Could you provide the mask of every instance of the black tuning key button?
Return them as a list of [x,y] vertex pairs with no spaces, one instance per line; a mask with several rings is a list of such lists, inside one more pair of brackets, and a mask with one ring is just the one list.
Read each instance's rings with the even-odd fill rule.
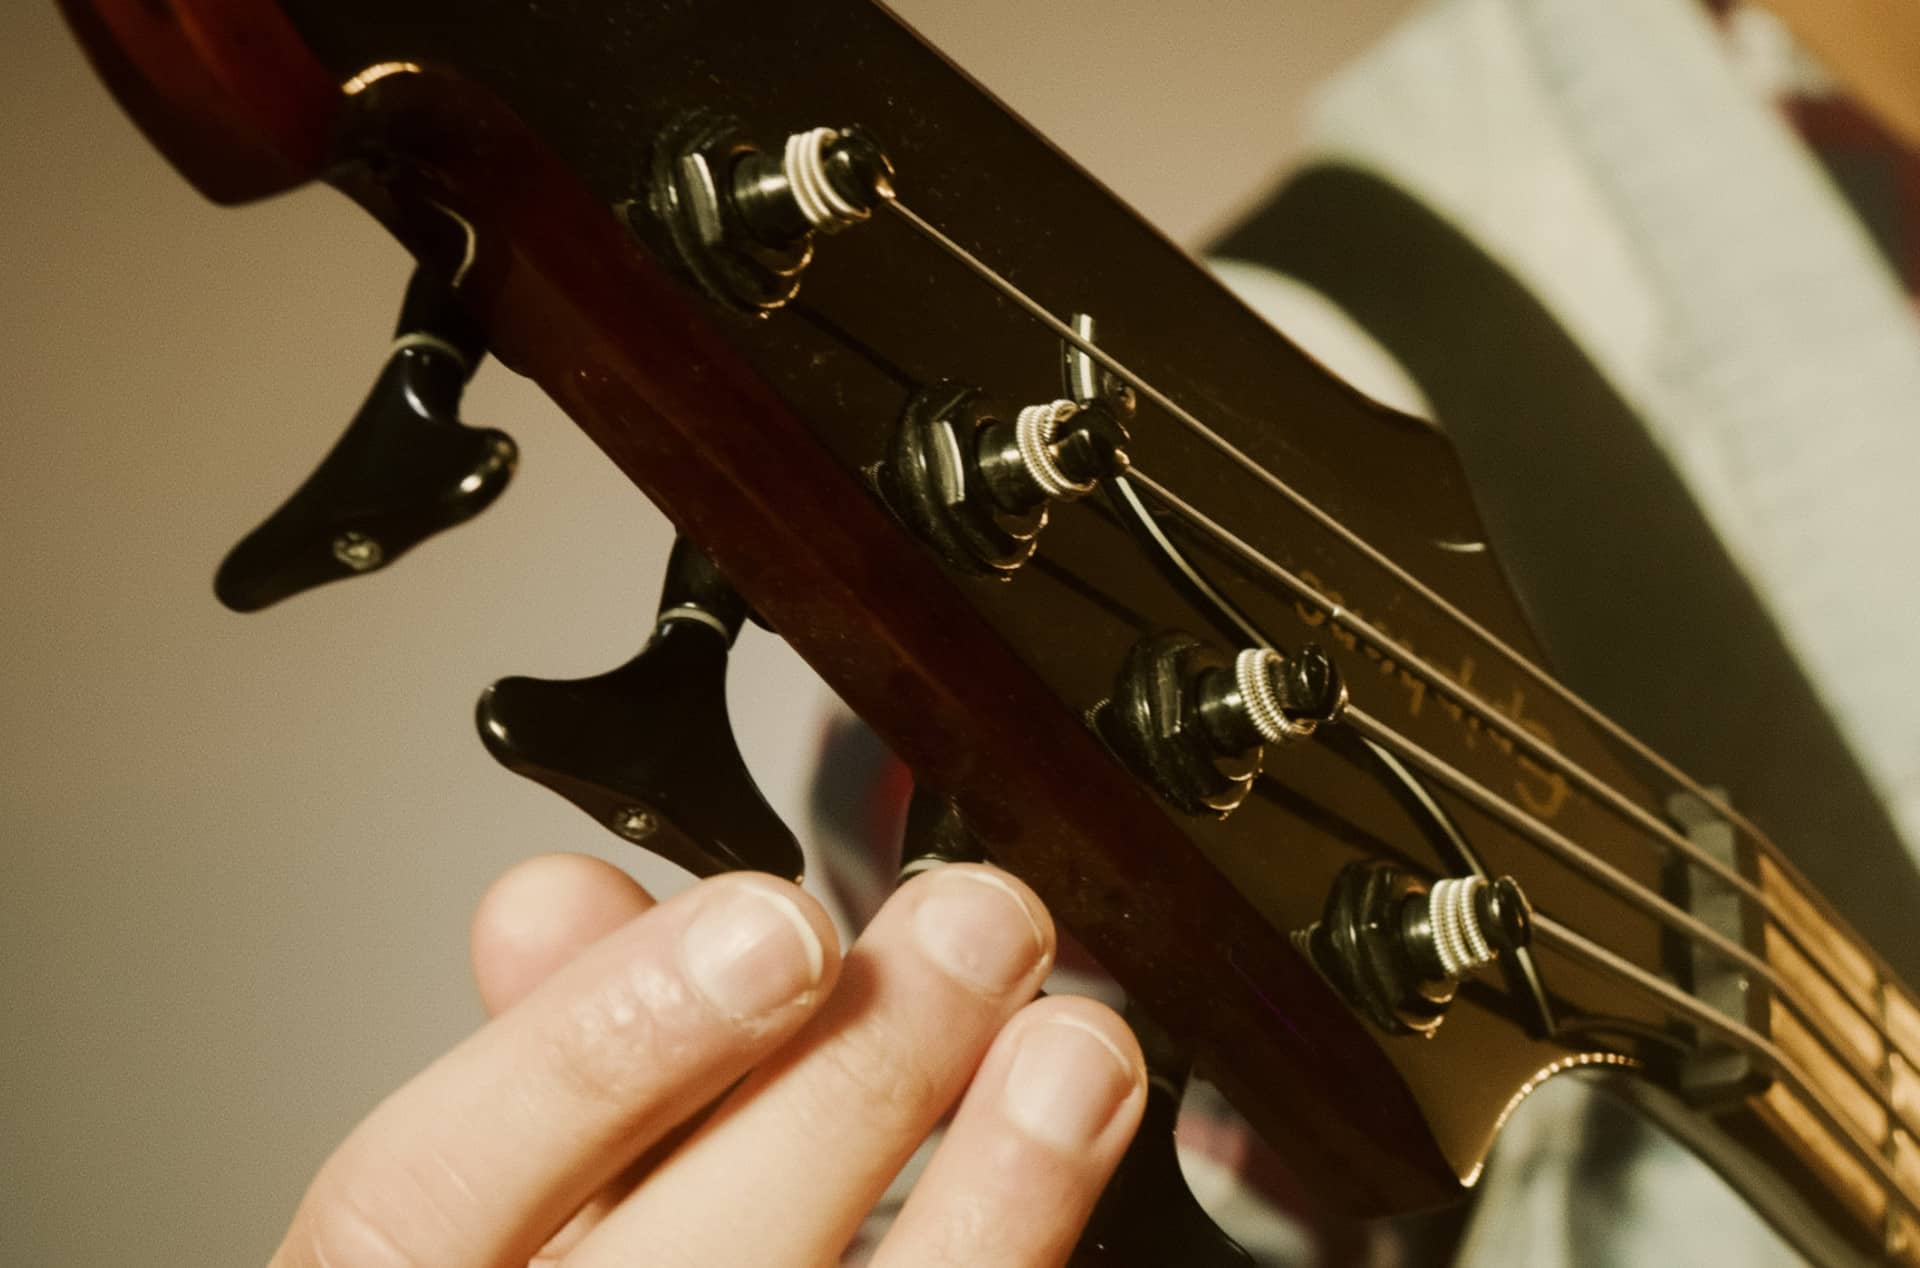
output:
[[484,342],[442,279],[424,268],[416,272],[405,300],[394,347],[366,402],[325,459],[285,503],[231,551],[216,574],[215,594],[229,609],[254,612],[299,592],[381,568],[430,536],[475,516],[499,496],[518,461],[515,443],[501,431],[469,427],[458,421],[458,408],[465,385],[484,354]]
[[916,783],[911,796],[903,836],[899,880],[903,883],[919,873],[953,863],[975,863],[987,861],[984,847],[953,802]]
[[729,649],[748,614],[746,605],[701,553],[683,539],[673,547],[656,632],[638,656],[610,673],[579,680],[507,678],[486,689],[477,706],[477,724],[487,748],[504,766],[557,792],[611,831],[701,876],[736,870],[758,870],[797,880],[805,869],[798,841],[761,795],[738,749],[725,706],[725,672]]
[[1142,1268],[1174,1264],[1186,1268],[1253,1268],[1256,1260],[1216,1223],[1193,1194],[1184,1175],[1175,1146],[1175,1130],[1191,1064],[1169,1036],[1135,1003],[1129,1003],[1124,1016],[1139,1040],[1149,1073],[1148,1098],[1138,1130],[1088,1223],[1069,1261],[1070,1268]]

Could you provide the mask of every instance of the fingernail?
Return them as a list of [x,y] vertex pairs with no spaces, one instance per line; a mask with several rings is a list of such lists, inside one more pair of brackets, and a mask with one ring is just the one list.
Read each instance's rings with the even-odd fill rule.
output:
[[914,937],[922,952],[953,977],[977,988],[997,993],[1011,989],[1034,969],[1045,951],[1044,934],[1011,884],[989,873],[971,869],[944,869],[933,877],[914,917]]
[[1066,1018],[1054,1018],[1031,1026],[1021,1038],[1005,1084],[1005,1109],[1011,1119],[1029,1135],[1063,1149],[1082,1150],[1093,1143],[1136,1086],[1131,1066],[1109,1040],[1082,1022]]
[[682,935],[683,962],[691,983],[715,1006],[738,1021],[756,1017],[793,1000],[820,983],[825,955],[819,940],[800,908],[784,895],[744,885],[708,904],[695,916]]

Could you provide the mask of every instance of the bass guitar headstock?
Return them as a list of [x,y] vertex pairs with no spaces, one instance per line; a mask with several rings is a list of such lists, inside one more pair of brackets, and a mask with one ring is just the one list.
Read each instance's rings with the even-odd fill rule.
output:
[[[723,718],[700,726],[686,751],[620,734],[619,720],[652,699],[705,710],[748,610],[791,643],[910,766],[924,799],[922,852],[973,848],[1024,877],[1122,985],[1177,1067],[1204,1070],[1321,1198],[1356,1212],[1414,1210],[1459,1196],[1512,1108],[1549,1074],[1574,1069],[1645,1073],[1686,1103],[1734,1112],[1785,1086],[1878,1189],[1888,1220],[1908,1218],[1876,1143],[1834,1112],[1769,1037],[1782,998],[1824,1053],[1831,1035],[1776,967],[1763,865],[1721,799],[1678,778],[1691,803],[1669,805],[1671,775],[1550,675],[1482,533],[1459,463],[1434,427],[1377,406],[1330,375],[877,6],[554,1],[473,8],[444,0],[65,0],[72,21],[136,118],[203,191],[228,201],[324,179],[354,198],[409,247],[497,360],[536,381],[672,519],[687,540],[649,649],[628,667],[577,684],[508,680],[481,703],[491,749],[621,834],[702,872],[743,865],[793,873],[798,852],[746,779]],[[498,490],[464,469],[424,501],[444,527]],[[381,532],[336,516],[317,537],[347,572]],[[1788,1142],[1774,1165],[1813,1168]]]

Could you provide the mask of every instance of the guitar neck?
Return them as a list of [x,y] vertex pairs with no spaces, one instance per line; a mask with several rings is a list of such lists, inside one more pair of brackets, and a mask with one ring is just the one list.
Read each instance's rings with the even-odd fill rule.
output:
[[[1876,1143],[1899,1189],[1920,1194],[1920,1155],[1914,1139],[1920,1122],[1920,1003],[1858,940],[1778,864],[1763,858],[1758,865],[1761,884],[1783,919],[1765,932],[1767,962],[1809,1002],[1827,1042],[1777,1000],[1768,1001],[1767,1014],[1769,1037],[1859,1134]],[[1920,1225],[1897,1203],[1885,1176],[1863,1167],[1803,1097],[1776,1081],[1753,1103],[1755,1117],[1774,1142],[1823,1187],[1828,1200],[1861,1228],[1878,1230],[1888,1259],[1902,1263],[1920,1263]],[[1802,948],[1808,948],[1827,971],[1823,972]]]

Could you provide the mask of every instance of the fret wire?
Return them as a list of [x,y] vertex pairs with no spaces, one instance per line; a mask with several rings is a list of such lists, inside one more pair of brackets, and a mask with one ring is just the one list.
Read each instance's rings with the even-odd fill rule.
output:
[[[1383,570],[1630,751],[1718,813],[1782,868],[1789,878],[1805,887],[1804,878],[1758,825],[1640,739],[1327,512],[1092,341],[1084,337],[1011,282],[895,197],[882,204],[913,230],[975,274],[1030,317],[1135,389],[1210,447],[1289,502],[1352,549]],[[1884,982],[1889,974],[1875,957],[1875,976]]]
[[1544,744],[1471,689],[1464,686],[1429,661],[1275,561],[1137,468],[1130,471],[1124,482],[1142,487],[1171,511],[1305,601],[1325,611],[1331,621],[1378,645],[1383,651],[1414,670],[1435,689],[1447,695],[1569,777],[1616,812],[1656,834],[1664,844],[1731,885],[1757,905],[1768,921],[1869,1024],[1876,1024],[1866,1003],[1823,954],[1819,954],[1784,916],[1767,891],[1662,822],[1568,756]]
[[1661,1001],[1669,1010],[1765,1062],[1822,1121],[1828,1132],[1841,1140],[1851,1154],[1879,1180],[1889,1205],[1898,1204],[1913,1218],[1920,1221],[1920,1207],[1902,1188],[1890,1162],[1816,1090],[1815,1081],[1776,1045],[1743,1024],[1733,1021],[1679,988],[1545,915],[1534,913],[1534,945],[1555,950],[1602,973],[1624,981]]

